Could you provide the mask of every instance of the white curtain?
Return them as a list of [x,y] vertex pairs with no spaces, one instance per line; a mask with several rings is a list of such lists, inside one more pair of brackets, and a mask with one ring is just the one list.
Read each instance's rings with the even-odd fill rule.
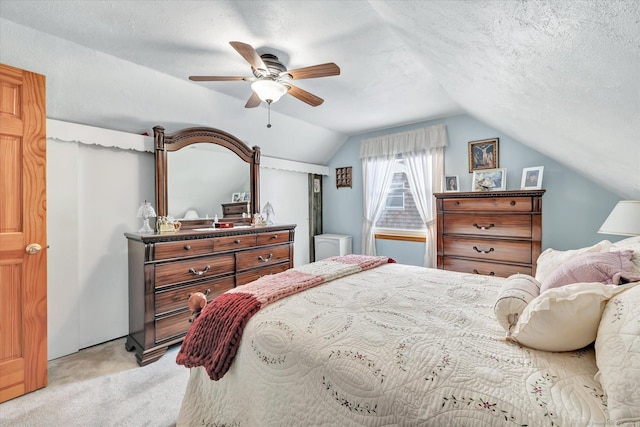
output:
[[392,178],[392,171],[396,156],[401,153],[407,166],[407,175],[419,213],[427,228],[424,265],[428,267],[435,267],[436,251],[436,232],[435,207],[432,194],[443,189],[444,149],[448,142],[444,124],[425,128],[363,140],[361,144],[361,158],[363,163],[364,215],[363,223],[362,244],[364,254],[375,255],[374,225],[381,213]]
[[393,176],[395,155],[390,155],[362,158],[363,180],[363,210],[364,214],[362,232],[362,250],[364,255],[376,255],[374,228],[376,222],[382,212],[388,190],[389,190]]

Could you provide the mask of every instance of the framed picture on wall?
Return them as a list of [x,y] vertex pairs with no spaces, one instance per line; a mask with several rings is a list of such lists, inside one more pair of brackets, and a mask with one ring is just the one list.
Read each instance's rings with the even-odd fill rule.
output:
[[506,169],[502,168],[503,169],[496,169],[477,171],[473,171],[472,186],[472,191],[497,191],[506,189]]
[[468,144],[469,166],[469,171],[470,173],[477,170],[494,169],[499,168],[499,138],[492,138],[494,139],[489,139],[474,141],[470,141]]
[[458,192],[460,191],[459,186],[459,182],[458,175],[445,175],[445,192]]
[[524,168],[522,174],[521,189],[523,190],[542,189],[542,184],[543,172],[544,168],[543,166],[534,167]]

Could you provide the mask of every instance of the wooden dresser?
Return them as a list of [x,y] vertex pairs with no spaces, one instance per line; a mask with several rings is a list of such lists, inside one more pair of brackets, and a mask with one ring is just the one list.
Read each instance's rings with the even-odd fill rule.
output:
[[206,293],[209,300],[230,289],[250,282],[264,275],[285,271],[293,266],[293,246],[295,225],[274,225],[261,227],[243,227],[202,231],[190,230],[164,234],[149,234],[125,233],[128,239],[129,287],[129,333],[125,345],[128,351],[135,350],[137,362],[142,366],[157,360],[166,352],[168,346],[181,342],[190,326],[191,313],[188,308],[189,295],[196,292]]
[[437,225],[437,268],[470,273],[507,277],[517,273],[534,275],[536,262],[541,250],[542,222],[542,197],[545,190],[523,191],[460,192],[436,193]]

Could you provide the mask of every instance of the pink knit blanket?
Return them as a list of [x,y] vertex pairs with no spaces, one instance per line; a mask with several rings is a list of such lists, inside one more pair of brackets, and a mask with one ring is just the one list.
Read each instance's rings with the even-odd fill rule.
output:
[[359,255],[347,255],[348,256],[335,257],[287,270],[277,274],[265,276],[251,283],[232,289],[217,297],[207,305],[191,326],[183,342],[176,359],[177,363],[189,368],[203,366],[212,380],[220,380],[229,369],[239,347],[243,331],[250,318],[263,307],[282,298],[332,280],[395,261],[389,258]]

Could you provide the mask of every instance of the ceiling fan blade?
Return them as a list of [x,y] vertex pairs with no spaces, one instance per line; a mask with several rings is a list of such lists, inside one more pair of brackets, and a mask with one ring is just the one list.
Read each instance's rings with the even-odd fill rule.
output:
[[293,96],[302,101],[314,107],[321,105],[324,101],[323,99],[316,96],[304,90],[289,84],[285,84],[289,88],[288,93]]
[[294,70],[289,70],[285,72],[291,75],[293,79],[305,79],[322,77],[340,75],[340,68],[334,63],[324,63],[326,64],[321,64],[298,69]]
[[245,108],[254,108],[260,105],[261,101],[261,100],[258,95],[254,92],[252,92],[252,94],[245,106]]
[[246,78],[245,77],[223,76],[189,76],[189,79],[193,81],[239,81],[246,80]]
[[264,63],[261,57],[251,45],[242,42],[236,41],[231,41],[230,44],[252,67],[258,70],[263,70],[268,72],[268,68]]

